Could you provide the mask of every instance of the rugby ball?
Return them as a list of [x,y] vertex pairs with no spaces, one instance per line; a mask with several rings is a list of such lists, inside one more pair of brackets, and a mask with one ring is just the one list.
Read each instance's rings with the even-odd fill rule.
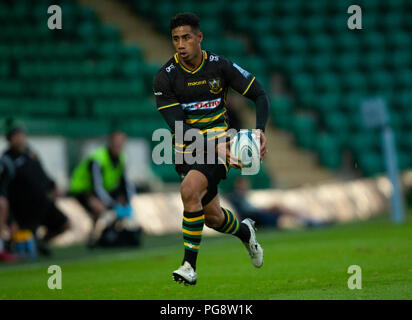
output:
[[232,155],[238,158],[242,165],[242,174],[251,175],[258,174],[260,167],[260,141],[254,133],[250,130],[242,129],[231,139],[230,151]]

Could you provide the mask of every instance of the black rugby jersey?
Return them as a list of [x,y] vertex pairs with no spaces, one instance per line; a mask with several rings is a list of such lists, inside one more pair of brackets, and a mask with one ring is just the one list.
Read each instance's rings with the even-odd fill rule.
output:
[[226,97],[229,86],[242,95],[246,95],[254,84],[260,88],[254,76],[236,64],[221,56],[219,56],[208,51],[202,50],[203,55],[201,64],[197,69],[192,71],[187,69],[181,64],[177,53],[159,70],[154,80],[154,92],[156,99],[157,109],[161,112],[167,109],[179,107],[183,110],[185,123],[191,127],[199,129],[203,134],[208,132],[208,136],[212,134],[215,138],[223,136],[228,128],[226,109]]

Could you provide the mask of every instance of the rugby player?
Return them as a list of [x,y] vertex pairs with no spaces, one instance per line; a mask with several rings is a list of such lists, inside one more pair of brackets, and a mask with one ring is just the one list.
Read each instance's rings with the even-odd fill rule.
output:
[[[184,257],[181,266],[172,273],[174,281],[188,285],[195,285],[197,280],[196,262],[204,224],[216,231],[234,235],[244,243],[253,265],[258,268],[263,265],[263,250],[257,241],[253,219],[246,219],[240,222],[230,210],[221,207],[217,190],[220,180],[226,178],[229,167],[240,169],[242,164],[229,153],[230,143],[226,138],[222,143],[220,138],[225,135],[228,128],[226,112],[226,97],[229,86],[256,104],[256,127],[260,140],[260,156],[263,161],[266,151],[266,140],[264,132],[268,116],[269,99],[263,88],[254,76],[236,64],[223,57],[201,49],[201,43],[203,38],[198,17],[192,13],[181,13],[172,18],[170,24],[173,45],[176,51],[174,55],[156,74],[153,87],[157,108],[175,135],[178,124],[182,124],[184,133],[193,128],[197,129],[204,139],[205,151],[209,140],[217,142],[212,150],[216,152],[215,163],[197,162],[193,164],[175,162],[175,169],[182,179],[180,193],[184,208],[182,228],[184,241]],[[179,144],[177,134],[174,138],[174,156],[190,151],[190,140]]]

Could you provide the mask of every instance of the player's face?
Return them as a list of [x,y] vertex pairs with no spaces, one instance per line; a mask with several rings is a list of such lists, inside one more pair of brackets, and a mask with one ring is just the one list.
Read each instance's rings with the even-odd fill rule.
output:
[[126,140],[126,136],[124,134],[120,133],[115,133],[117,134],[113,134],[111,138],[110,137],[109,147],[112,154],[117,157],[121,154],[122,151]]
[[179,56],[180,59],[186,62],[188,62],[192,60],[200,54],[201,54],[201,48],[200,44],[202,40],[203,36],[201,32],[194,31],[191,26],[185,25],[187,26],[179,26],[172,30],[172,39],[174,47]]

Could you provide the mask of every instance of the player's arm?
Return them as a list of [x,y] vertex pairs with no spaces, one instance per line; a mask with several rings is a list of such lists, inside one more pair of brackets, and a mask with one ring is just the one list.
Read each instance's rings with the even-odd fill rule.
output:
[[259,132],[261,145],[260,150],[261,159],[263,160],[266,153],[266,139],[264,134],[269,112],[269,106],[270,100],[266,92],[260,83],[253,75],[227,59],[221,58],[222,69],[225,77],[232,88],[239,93],[253,101],[256,107],[256,128]]
[[[170,85],[169,80],[167,76],[163,71],[159,71],[154,80],[153,88],[156,100],[157,109],[161,114],[167,123],[173,133],[175,133],[177,128],[178,124],[183,126],[183,136],[189,129],[194,129],[200,133],[200,130],[194,128],[185,122],[185,115]],[[204,147],[206,142],[206,138],[204,144]]]
[[256,110],[256,127],[259,131],[260,139],[260,155],[262,160],[263,160],[267,151],[266,144],[265,129],[268,118],[270,100],[267,94],[264,89],[259,82],[255,79],[251,85],[249,90],[243,95],[255,102]]

